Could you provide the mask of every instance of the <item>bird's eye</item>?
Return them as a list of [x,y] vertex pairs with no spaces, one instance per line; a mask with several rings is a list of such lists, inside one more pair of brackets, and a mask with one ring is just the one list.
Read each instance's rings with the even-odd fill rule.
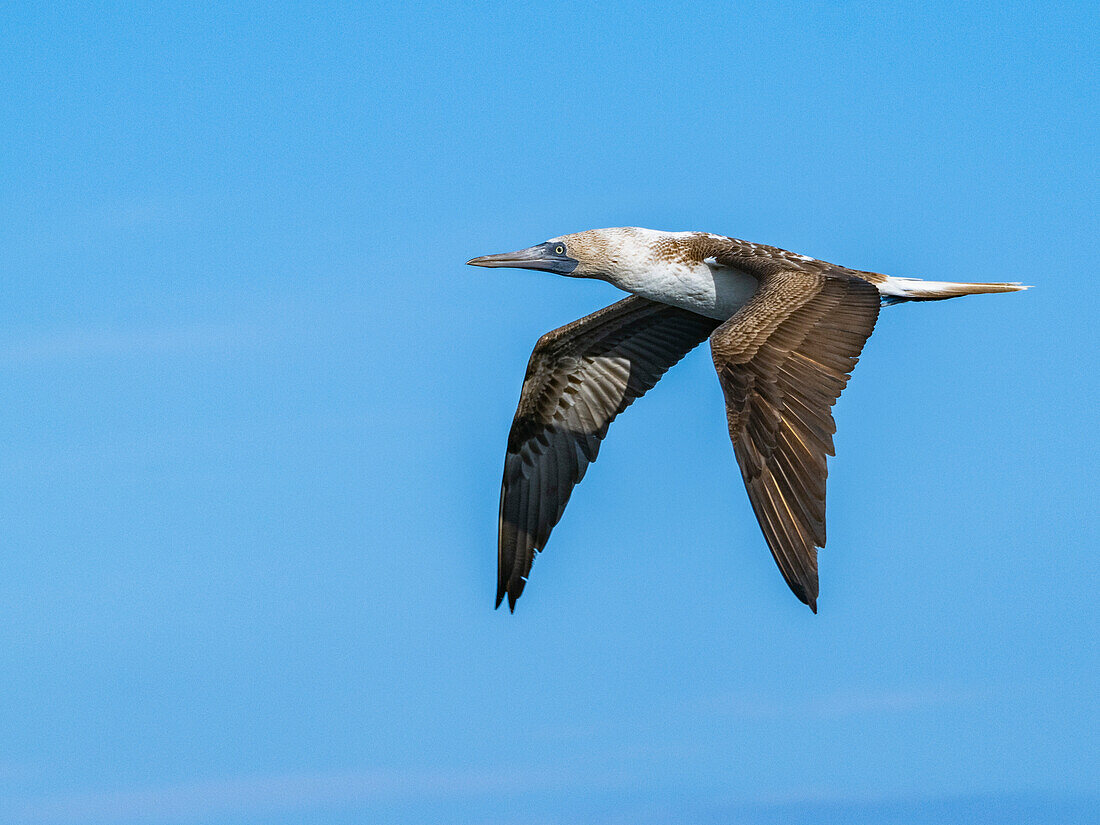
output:
[[555,247],[555,250],[554,250],[556,254],[560,255],[564,253],[565,249],[563,245],[560,244]]

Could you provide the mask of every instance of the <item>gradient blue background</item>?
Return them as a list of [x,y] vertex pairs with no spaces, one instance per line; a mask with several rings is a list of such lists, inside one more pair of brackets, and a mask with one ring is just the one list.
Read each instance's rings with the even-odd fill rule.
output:
[[[631,4],[269,5],[10,5],[1,10],[0,332],[0,821],[15,823],[321,823],[1086,822],[1100,817],[1097,456],[1097,5],[690,4],[657,8]],[[1032,292],[887,309],[840,405],[819,616],[795,601],[774,567],[748,505],[725,430],[722,397],[704,346],[618,422],[552,538],[514,617],[494,610],[496,512],[504,443],[530,349],[539,335],[621,297],[610,286],[527,272],[465,268],[468,257],[526,246],[564,232],[615,224],[721,232],[870,270],[937,279],[1026,281]]]

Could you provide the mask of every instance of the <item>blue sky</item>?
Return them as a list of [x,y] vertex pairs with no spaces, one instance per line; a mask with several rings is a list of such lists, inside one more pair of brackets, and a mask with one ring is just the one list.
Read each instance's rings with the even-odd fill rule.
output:
[[[1095,4],[989,7],[978,4],[694,4],[639,8],[633,4],[285,5],[14,5],[0,9],[3,297],[0,301],[0,547],[0,820],[32,824],[390,822],[531,823],[1089,821],[1100,815],[1097,458],[1097,237],[1098,16]],[[861,268],[937,280],[1025,280],[1034,291],[887,309],[839,406],[818,617],[787,592],[751,515],[725,430],[722,397],[705,348],[691,355],[618,422],[552,538],[514,615],[494,611],[496,513],[504,444],[529,351],[539,335],[619,298],[609,285],[462,265],[470,256],[528,246],[560,233],[616,224],[721,232]]]

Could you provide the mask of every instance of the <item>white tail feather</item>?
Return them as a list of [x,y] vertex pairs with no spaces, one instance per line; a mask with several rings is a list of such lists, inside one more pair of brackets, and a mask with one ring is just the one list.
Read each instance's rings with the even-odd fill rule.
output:
[[1016,282],[1008,283],[974,283],[934,281],[909,278],[888,276],[884,281],[876,284],[884,303],[895,303],[905,301],[939,300],[973,294],[1001,293],[1025,290],[1030,287]]

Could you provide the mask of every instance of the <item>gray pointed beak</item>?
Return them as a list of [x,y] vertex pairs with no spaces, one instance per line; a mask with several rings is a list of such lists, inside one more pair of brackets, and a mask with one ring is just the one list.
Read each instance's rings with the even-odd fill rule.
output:
[[545,254],[545,250],[541,245],[513,252],[488,255],[477,257],[467,261],[468,265],[487,267],[507,267],[528,268],[543,262]]
[[548,271],[560,274],[569,274],[579,265],[577,261],[563,254],[555,254],[554,245],[546,243],[512,252],[477,257],[467,261],[468,265],[487,267],[508,267]]

